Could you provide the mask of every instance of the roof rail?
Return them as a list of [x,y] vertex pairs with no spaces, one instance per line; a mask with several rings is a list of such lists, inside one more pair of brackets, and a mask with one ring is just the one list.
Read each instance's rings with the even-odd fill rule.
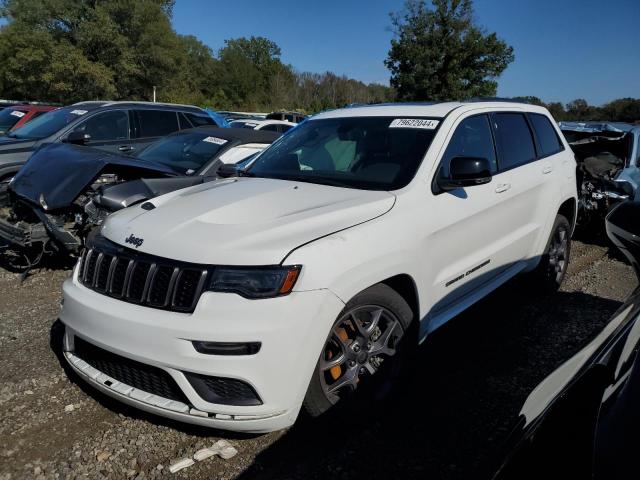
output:
[[530,104],[532,103],[523,98],[521,99],[516,98],[496,97],[472,97],[461,101],[466,103],[485,102],[496,102],[513,103]]

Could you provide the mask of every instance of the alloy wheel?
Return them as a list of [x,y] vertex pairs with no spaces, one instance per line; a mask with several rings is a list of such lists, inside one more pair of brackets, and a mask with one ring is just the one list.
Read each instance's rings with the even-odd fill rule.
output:
[[382,365],[397,353],[398,344],[404,333],[402,325],[396,316],[386,308],[374,305],[367,305],[354,308],[345,313],[335,324],[326,343],[320,363],[319,371],[322,388],[327,399],[333,404],[337,403],[341,397],[353,393],[362,383],[367,382],[373,377],[385,381],[381,377],[389,374],[389,370],[382,372]]

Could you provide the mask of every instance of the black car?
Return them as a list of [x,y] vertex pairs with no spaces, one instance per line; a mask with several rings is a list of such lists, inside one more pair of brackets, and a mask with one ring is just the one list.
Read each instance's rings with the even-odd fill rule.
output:
[[157,141],[135,156],[126,156],[71,144],[53,144],[39,149],[8,185],[0,189],[0,248],[7,266],[17,270],[29,269],[37,264],[44,254],[60,253],[73,256],[81,249],[90,230],[101,223],[112,212],[166,193],[234,174],[235,165],[260,152],[280,136],[276,133],[243,129],[200,127],[174,133]]
[[[616,313],[601,333],[589,344],[542,381],[530,394],[521,408],[519,425],[514,430],[507,451],[506,459],[495,476],[496,480],[515,480],[553,478],[612,480],[640,478],[637,455],[640,450],[640,362],[637,357],[640,346],[640,287]],[[631,262],[640,279],[640,203],[627,202],[618,205],[607,215],[606,224],[609,237]]]
[[205,125],[216,125],[214,119],[202,109],[193,106],[140,102],[103,102],[83,102],[49,112],[0,138],[0,183],[10,180],[35,150],[44,145],[52,143],[67,143],[84,145],[116,153],[132,153],[142,149],[157,139],[179,130]]

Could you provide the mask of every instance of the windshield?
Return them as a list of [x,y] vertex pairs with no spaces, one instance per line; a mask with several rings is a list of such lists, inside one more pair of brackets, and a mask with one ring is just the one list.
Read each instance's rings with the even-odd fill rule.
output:
[[26,112],[10,108],[4,108],[0,113],[0,133],[9,131],[18,121],[26,115]]
[[308,121],[299,125],[263,152],[243,175],[291,180],[371,190],[394,190],[406,186],[414,176],[434,136],[439,122],[435,119],[399,119],[392,117],[355,117]]
[[48,112],[32,120],[21,127],[15,130],[8,135],[13,138],[28,139],[39,139],[47,137],[59,131],[72,122],[76,120],[88,111],[80,108],[72,107],[67,107]]
[[138,158],[163,164],[182,174],[191,175],[204,166],[207,162],[215,157],[227,146],[228,140],[201,132],[183,133],[166,137],[154,143],[140,153]]

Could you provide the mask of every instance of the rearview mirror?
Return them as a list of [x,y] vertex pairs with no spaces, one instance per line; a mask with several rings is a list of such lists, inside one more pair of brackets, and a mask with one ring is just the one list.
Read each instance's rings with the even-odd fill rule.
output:
[[632,264],[639,279],[640,279],[640,202],[628,202],[621,203],[612,209],[605,219],[607,233],[612,242],[616,245]]
[[67,143],[79,145],[84,145],[92,139],[90,135],[80,131],[71,131],[63,141]]
[[450,162],[450,174],[448,178],[439,178],[437,182],[439,187],[445,191],[451,190],[464,187],[469,187],[489,183],[492,179],[490,162],[487,158],[473,157],[454,157]]

